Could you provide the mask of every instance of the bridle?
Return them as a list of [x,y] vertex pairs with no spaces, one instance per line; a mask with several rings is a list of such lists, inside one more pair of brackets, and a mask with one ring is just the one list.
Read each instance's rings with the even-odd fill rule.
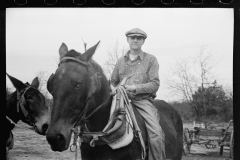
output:
[[[74,128],[76,128],[79,123],[80,125],[82,121],[86,121],[89,117],[99,109],[99,107],[96,108],[90,115],[86,117],[86,113],[88,106],[89,108],[90,102],[90,101],[92,97],[91,97],[86,100],[84,109],[80,114],[78,117],[78,118],[75,122],[72,127],[73,128],[72,130],[74,130]],[[72,57],[65,57],[60,60],[62,61],[60,61],[58,66],[60,66],[60,64],[67,60],[71,60],[79,63],[87,67],[89,73],[89,77],[94,76],[94,74],[100,74],[97,72],[94,73],[94,72],[92,68],[92,67],[89,62],[83,61],[79,59]]]
[[[99,136],[103,136],[107,134],[105,131],[95,132],[91,132],[87,129],[86,122],[88,118],[89,118],[98,110],[103,106],[104,102],[96,108],[86,117],[86,112],[91,102],[92,96],[86,100],[84,109],[82,111],[79,115],[77,119],[73,124],[71,128],[71,132],[72,130],[74,134],[73,141],[72,145],[70,147],[70,151],[75,152],[75,159],[77,159],[77,141],[79,134],[92,135],[93,137],[93,139],[89,142],[90,146],[95,146],[94,142]],[[90,63],[71,57],[64,57],[60,62],[58,66],[60,66],[61,63],[66,60],[72,60],[81,64],[82,64],[87,67],[88,70],[90,74],[90,77],[94,75],[94,74],[98,74],[98,72],[94,73],[91,67]],[[136,118],[133,119],[136,121],[133,121],[134,125],[136,128],[137,133],[139,134],[140,141],[142,148],[142,154],[143,160],[146,155],[145,150],[145,146],[141,133],[141,131],[138,126],[136,120]],[[130,101],[127,100],[127,94],[125,90],[124,86],[119,86],[123,88],[124,88],[125,94],[121,93],[124,95],[126,95],[126,97],[125,102],[130,106]],[[81,125],[83,127],[88,131],[86,132],[81,133],[80,129]],[[132,109],[131,108],[132,117],[134,117],[134,114]],[[120,83],[125,83],[127,76],[126,78]],[[72,147],[75,147],[75,150],[72,149]],[[111,96],[113,95],[108,95]],[[84,125],[83,123],[84,121]]]
[[31,120],[31,116],[30,118],[29,113],[27,109],[26,108],[26,102],[25,95],[26,91],[30,89],[31,88],[35,89],[35,88],[29,85],[27,86],[29,87],[27,87],[21,91],[19,93],[17,90],[17,112],[20,113],[20,108],[23,113],[25,118],[25,119],[28,123],[30,126],[34,126],[36,124]]
[[[17,90],[17,113],[20,113],[20,109],[21,110],[25,118],[25,119],[30,126],[34,127],[35,125],[36,124],[32,121],[28,111],[26,108],[26,103],[25,94],[27,90],[31,88],[35,89],[35,88],[31,86],[26,84],[27,86],[27,87],[19,92]],[[17,125],[17,124],[12,121],[14,120],[11,120],[7,115],[6,117],[12,124]],[[32,128],[26,128],[28,129],[35,130]]]
[[[89,117],[90,118],[98,109],[100,109],[103,105],[98,106],[96,109],[94,109],[86,118],[86,112],[88,108],[90,105],[92,97],[91,97],[86,100],[84,109],[83,110],[79,115],[77,119],[73,124],[71,128],[74,134],[74,138],[73,143],[70,148],[70,149],[72,152],[76,151],[77,144],[76,143],[78,137],[80,133],[80,127],[84,121],[85,123]],[[65,57],[61,59],[58,66],[60,66],[60,64],[67,60],[71,60],[79,63],[87,67],[89,73],[89,77],[94,76],[96,74],[100,74],[97,72],[94,73],[92,67],[89,62],[83,61],[79,59],[72,57]],[[72,150],[72,147],[75,147],[75,150]]]

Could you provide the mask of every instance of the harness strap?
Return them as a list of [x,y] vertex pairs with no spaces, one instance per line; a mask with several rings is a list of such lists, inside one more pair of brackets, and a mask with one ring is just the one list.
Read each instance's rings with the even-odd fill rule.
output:
[[22,103],[20,103],[20,106],[23,113],[26,118],[28,115],[28,111],[27,111]]
[[65,61],[66,60],[70,60],[68,59],[78,62],[87,66],[89,65],[89,63],[73,57],[64,57],[64,59],[63,57],[59,63],[60,66],[61,62]]
[[[23,113],[26,118],[28,116],[28,112],[25,108],[24,106],[26,102],[24,95],[29,88],[31,88],[31,86],[28,86],[26,89],[20,92],[17,92],[17,96],[18,100],[17,105],[17,112],[19,112],[19,106],[20,106]],[[23,92],[22,94],[20,93]]]
[[90,76],[94,75],[94,73],[92,69],[91,64],[89,62],[83,61],[79,59],[72,57],[66,57],[62,58],[58,65],[59,67],[61,63],[66,60],[72,60],[81,64],[85,65],[87,67],[90,74]]
[[29,88],[35,88],[29,85],[27,86],[29,87],[27,87],[23,90],[19,92],[17,90],[17,111],[19,114],[20,110],[20,108],[23,113],[26,120],[26,121],[30,122],[28,123],[30,126],[34,126],[34,124],[31,120],[28,114],[28,112],[25,107],[26,103],[26,100],[24,96],[26,92]]
[[20,126],[14,122],[7,116],[5,117],[11,122],[9,123],[13,124],[19,128],[25,129],[34,130],[33,127],[29,127],[28,129],[28,127],[24,127]]
[[146,150],[144,142],[142,136],[141,131],[137,123],[136,119],[132,106],[130,102],[130,100],[128,100],[128,98],[125,88],[122,86],[120,86],[118,87],[120,92],[121,92],[123,98],[126,104],[126,106],[129,112],[133,122],[133,124],[136,130],[138,135],[139,135],[140,143],[141,141],[142,155],[142,159],[145,159],[146,155]]

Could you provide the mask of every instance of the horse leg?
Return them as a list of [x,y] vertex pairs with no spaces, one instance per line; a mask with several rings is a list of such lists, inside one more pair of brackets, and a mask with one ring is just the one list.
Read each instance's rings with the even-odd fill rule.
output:
[[176,154],[174,158],[172,159],[175,160],[181,160],[182,159],[183,145],[183,134],[180,134],[183,132],[179,132],[181,133],[178,133],[177,138],[177,145],[176,143],[177,149]]

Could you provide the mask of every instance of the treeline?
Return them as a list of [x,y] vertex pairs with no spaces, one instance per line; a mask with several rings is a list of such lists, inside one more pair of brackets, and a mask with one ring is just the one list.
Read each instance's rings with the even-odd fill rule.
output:
[[[179,102],[181,101],[177,101],[167,102],[169,103],[178,111],[182,118],[184,122],[195,121],[208,121],[227,122],[232,119],[233,119],[233,96],[232,92],[233,91],[229,92],[228,91],[223,89],[222,85],[217,85],[216,80],[214,84],[215,85],[205,88],[199,87],[197,91],[192,95],[192,101],[185,101]],[[51,107],[53,103],[53,101],[52,97],[48,95],[46,91],[42,92],[45,97],[47,106]],[[6,96],[7,96],[12,93],[11,89],[8,87],[6,87]]]
[[181,102],[177,101],[169,102],[173,107],[177,109],[180,115],[181,115],[184,122],[195,121],[210,121],[223,122],[227,122],[232,119],[233,119],[233,97],[232,92],[229,92],[223,89],[223,87],[219,85],[215,82],[214,85],[206,88],[199,87],[197,91],[192,95],[192,101],[188,102],[185,101]]

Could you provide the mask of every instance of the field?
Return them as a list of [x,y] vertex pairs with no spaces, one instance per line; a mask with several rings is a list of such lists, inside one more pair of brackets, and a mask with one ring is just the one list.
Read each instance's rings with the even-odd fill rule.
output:
[[[9,156],[10,160],[74,160],[75,158],[75,152],[71,152],[69,149],[63,152],[56,152],[52,151],[45,137],[46,136],[41,136],[37,134],[30,130],[26,130],[21,128],[16,128],[13,130],[14,138],[14,145],[13,149],[9,151]],[[181,160],[230,160],[229,155],[229,148],[225,146],[224,152],[222,156],[219,155],[219,152],[220,148],[218,147],[214,149],[207,149],[205,146],[201,145],[192,145],[191,152],[191,154],[187,156],[183,156]],[[77,158],[79,160],[81,160],[79,148],[78,147]],[[190,128],[193,127],[191,124],[184,124],[184,127]],[[17,123],[21,126],[25,126],[26,125],[21,122]]]

